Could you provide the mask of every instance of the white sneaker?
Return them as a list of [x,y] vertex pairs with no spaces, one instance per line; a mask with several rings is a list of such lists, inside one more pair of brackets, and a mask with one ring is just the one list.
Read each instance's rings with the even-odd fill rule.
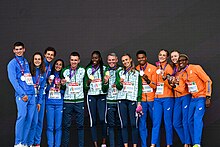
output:
[[101,147],[107,147],[106,144],[102,144]]
[[23,147],[21,143],[14,145],[14,147]]

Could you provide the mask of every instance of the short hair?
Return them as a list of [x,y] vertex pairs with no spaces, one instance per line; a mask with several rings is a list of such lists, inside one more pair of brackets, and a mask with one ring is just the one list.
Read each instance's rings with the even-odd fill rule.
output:
[[111,53],[110,53],[106,56],[108,57],[109,56],[113,56],[117,57],[117,54],[113,52]]
[[77,52],[73,52],[69,55],[72,56],[78,56],[80,59],[80,54]]
[[17,46],[22,46],[24,49],[24,43],[20,42],[15,42],[14,44],[14,48]]
[[138,50],[140,51],[137,51],[136,56],[138,56],[140,54],[144,54],[146,57],[146,51],[142,50]]
[[47,52],[48,51],[53,51],[54,53],[54,58],[56,56],[56,52],[55,48],[51,47],[47,47],[44,52],[45,55]]
[[182,57],[187,58],[185,59],[189,60],[189,57],[185,54],[181,54],[180,53],[179,58]]

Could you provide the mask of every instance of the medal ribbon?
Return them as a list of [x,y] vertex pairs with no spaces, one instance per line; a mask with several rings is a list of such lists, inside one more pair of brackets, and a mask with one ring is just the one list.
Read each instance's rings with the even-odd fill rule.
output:
[[125,68],[124,72],[124,75],[131,70],[132,66],[131,66],[126,70]]
[[140,66],[140,69],[144,71],[145,71],[146,68],[148,64],[147,62],[142,69],[142,66]]
[[[16,56],[15,58],[16,60],[19,65],[21,70],[22,76],[24,75],[24,65],[23,67]],[[25,62],[23,58],[23,60],[25,66]]]
[[92,66],[92,74],[93,76],[95,72],[99,69],[99,65],[95,68],[93,64]]
[[72,70],[72,68],[70,68],[70,79],[76,74],[77,70],[77,68],[73,69],[73,73]]

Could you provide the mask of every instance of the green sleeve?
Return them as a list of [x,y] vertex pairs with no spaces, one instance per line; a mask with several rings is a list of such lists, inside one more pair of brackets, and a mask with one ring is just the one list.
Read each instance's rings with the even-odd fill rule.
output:
[[[108,92],[109,87],[109,83],[108,81],[105,85],[104,80],[104,78],[102,80],[102,90],[104,93]],[[104,72],[104,77],[106,72],[107,71],[108,71],[107,67],[106,70]]]
[[87,74],[87,69],[89,68],[86,68],[85,72],[84,81],[83,83],[84,89],[87,93],[90,88],[89,84],[88,86],[87,83],[89,79],[88,75]]
[[141,102],[142,94],[142,80],[140,75],[139,74],[138,83],[138,94],[137,101],[140,102]]
[[120,70],[116,72],[116,82],[115,80],[116,87],[118,90],[122,90],[123,86],[120,82],[120,77],[119,72],[122,70]]
[[[65,67],[67,68],[63,68],[60,74],[60,78],[63,79],[64,79],[64,75],[63,74],[66,69],[68,69],[69,66]],[[61,90],[65,90],[66,89],[66,85],[62,85],[61,83]]]

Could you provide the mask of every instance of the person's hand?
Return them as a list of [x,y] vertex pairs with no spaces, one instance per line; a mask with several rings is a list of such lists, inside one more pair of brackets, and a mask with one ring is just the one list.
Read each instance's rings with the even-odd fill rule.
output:
[[51,85],[53,81],[53,79],[49,78],[48,77],[48,81],[49,85]]
[[28,100],[28,96],[26,95],[22,97],[22,100],[25,102],[29,101]]
[[66,84],[66,79],[61,79],[61,84],[64,85]]
[[147,82],[149,80],[147,75],[145,74],[141,77]]
[[104,83],[108,83],[108,81],[110,77],[109,75],[105,75],[104,78]]
[[209,108],[211,105],[211,97],[210,96],[206,96],[206,103],[205,101],[206,108]]
[[37,110],[39,113],[41,106],[40,104],[37,104]]

